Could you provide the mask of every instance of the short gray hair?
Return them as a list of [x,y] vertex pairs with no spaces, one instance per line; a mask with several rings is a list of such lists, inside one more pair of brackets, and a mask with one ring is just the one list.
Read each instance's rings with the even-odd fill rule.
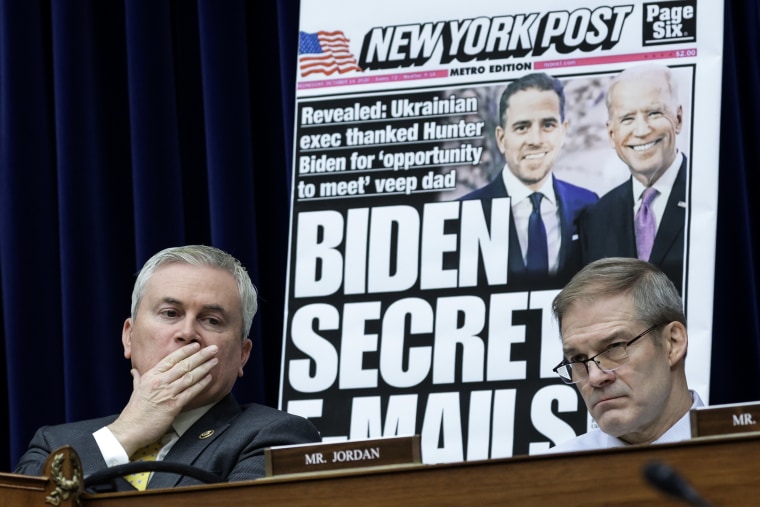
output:
[[138,308],[144,294],[147,282],[158,268],[163,265],[176,263],[200,266],[207,266],[229,272],[234,278],[238,287],[242,311],[243,328],[242,333],[242,339],[248,337],[257,308],[257,292],[245,268],[238,259],[220,249],[204,245],[188,245],[184,246],[167,248],[153,255],[144,265],[138,275],[132,292],[131,309],[131,319],[135,319]]
[[619,83],[626,81],[642,82],[660,80],[665,86],[669,95],[667,103],[675,113],[680,105],[679,99],[678,82],[674,79],[671,68],[658,63],[644,63],[646,64],[637,65],[626,69],[612,79],[606,94],[605,101],[609,114],[612,114],[612,98],[614,90]]
[[648,262],[634,258],[624,257],[609,257],[592,262],[579,271],[553,300],[552,310],[561,331],[563,317],[573,304],[579,301],[591,302],[620,294],[630,294],[635,310],[637,319],[650,325],[678,321],[686,327],[686,321],[681,298],[673,282],[656,266]]

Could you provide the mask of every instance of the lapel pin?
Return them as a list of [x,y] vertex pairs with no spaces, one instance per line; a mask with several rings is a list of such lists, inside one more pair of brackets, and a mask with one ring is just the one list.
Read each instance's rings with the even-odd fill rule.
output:
[[203,432],[199,435],[199,439],[206,439],[210,437],[214,434],[215,431],[213,429],[211,430],[207,430]]

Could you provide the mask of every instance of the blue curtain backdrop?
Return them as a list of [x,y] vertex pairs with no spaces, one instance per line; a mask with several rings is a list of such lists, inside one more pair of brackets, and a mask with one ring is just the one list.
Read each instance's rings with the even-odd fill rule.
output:
[[[119,412],[132,389],[128,362],[123,358],[119,332],[129,309],[134,274],[148,257],[161,248],[188,243],[211,244],[230,251],[245,263],[261,292],[261,310],[254,323],[254,352],[246,374],[235,389],[240,401],[277,405],[288,235],[294,90],[298,24],[298,0],[0,0],[0,342],[0,471],[11,471],[36,427]],[[710,400],[713,404],[760,400],[760,326],[758,322],[758,279],[755,261],[759,231],[757,194],[760,153],[760,0],[731,3],[726,4],[722,112],[719,205],[715,288],[715,309]]]

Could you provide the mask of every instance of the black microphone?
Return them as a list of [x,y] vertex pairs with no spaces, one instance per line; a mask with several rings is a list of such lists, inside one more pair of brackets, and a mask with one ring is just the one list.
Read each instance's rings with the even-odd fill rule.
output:
[[682,500],[695,507],[713,507],[712,504],[700,496],[697,492],[689,483],[670,466],[660,462],[655,461],[647,464],[642,472],[644,476],[650,484],[660,491]]
[[169,473],[182,476],[186,475],[207,484],[211,484],[224,482],[222,478],[211,472],[191,465],[176,462],[158,461],[135,461],[99,470],[83,478],[85,492],[98,493],[110,492],[118,490],[113,481],[118,477],[135,473],[148,472]]

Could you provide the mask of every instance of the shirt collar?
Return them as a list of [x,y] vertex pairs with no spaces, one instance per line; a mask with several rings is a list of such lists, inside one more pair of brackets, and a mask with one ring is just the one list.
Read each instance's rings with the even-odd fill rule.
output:
[[[512,199],[512,205],[521,202],[534,192],[529,188],[513,174],[506,164],[502,170],[503,180],[508,194]],[[556,203],[553,182],[553,174],[551,173],[544,181],[541,187],[535,191],[541,193],[552,203]]]
[[[657,180],[652,186],[652,187],[656,189],[660,195],[669,195],[671,189],[677,177],[678,171],[682,162],[683,155],[679,150],[673,162],[668,168]],[[646,187],[636,178],[632,178],[634,202],[640,201],[642,194]]]
[[180,437],[212,407],[214,403],[180,413],[175,419],[172,426],[174,430]]

